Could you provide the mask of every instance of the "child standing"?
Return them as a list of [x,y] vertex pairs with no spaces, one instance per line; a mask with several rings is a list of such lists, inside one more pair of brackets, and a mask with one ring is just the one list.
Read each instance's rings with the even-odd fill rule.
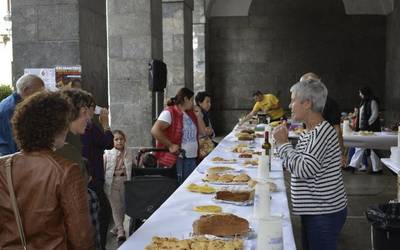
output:
[[105,177],[105,182],[104,189],[110,201],[115,226],[112,232],[117,235],[118,242],[124,241],[126,238],[123,226],[124,214],[124,182],[131,180],[132,164],[132,152],[125,146],[126,140],[125,134],[121,130],[116,130],[113,132],[114,138],[114,148],[110,150],[106,150],[104,155]]

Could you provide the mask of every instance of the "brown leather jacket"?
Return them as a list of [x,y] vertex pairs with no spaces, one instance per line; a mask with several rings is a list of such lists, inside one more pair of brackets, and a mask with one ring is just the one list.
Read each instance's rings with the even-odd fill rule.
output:
[[[94,249],[94,237],[92,225],[90,219],[86,186],[78,165],[74,164],[50,151],[30,152],[32,153],[21,152],[14,155],[12,167],[12,177],[16,196],[28,247],[29,250],[41,249],[77,249],[81,250]],[[0,157],[0,249],[22,249],[16,222],[10,201],[5,170],[5,162],[11,155]]]

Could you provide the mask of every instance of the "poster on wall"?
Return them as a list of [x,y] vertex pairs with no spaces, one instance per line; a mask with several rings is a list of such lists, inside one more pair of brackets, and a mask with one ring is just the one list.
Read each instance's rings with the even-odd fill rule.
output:
[[81,68],[80,64],[75,66],[57,66],[55,67],[56,81],[56,86],[59,88],[72,87],[76,87],[81,88]]
[[57,90],[56,83],[56,76],[55,69],[53,68],[28,68],[24,69],[24,74],[30,74],[38,76],[42,79],[45,85],[45,88],[52,91]]

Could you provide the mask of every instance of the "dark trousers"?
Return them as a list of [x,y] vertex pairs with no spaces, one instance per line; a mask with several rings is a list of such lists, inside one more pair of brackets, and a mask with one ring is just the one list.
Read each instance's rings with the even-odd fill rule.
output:
[[347,208],[346,208],[338,212],[330,214],[316,215],[301,215],[302,233],[302,244],[303,250],[337,250],[337,240],[344,224],[347,216]]
[[196,167],[196,158],[187,158],[183,159],[178,157],[176,164],[176,169],[177,173],[178,181],[179,184],[183,183],[186,179],[193,171]]
[[100,226],[100,230],[101,246],[103,250],[106,250],[107,235],[112,214],[111,209],[111,207],[108,199],[105,193],[104,192],[104,181],[100,180],[101,181],[94,181],[90,182],[89,187],[91,187],[95,192],[98,197],[99,205],[100,208],[99,211],[98,217]]

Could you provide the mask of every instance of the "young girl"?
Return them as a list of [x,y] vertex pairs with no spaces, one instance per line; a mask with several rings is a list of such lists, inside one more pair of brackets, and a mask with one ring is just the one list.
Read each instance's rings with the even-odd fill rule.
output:
[[112,232],[117,235],[118,242],[125,240],[125,232],[123,227],[124,213],[124,181],[128,181],[131,179],[132,163],[132,152],[125,146],[126,140],[125,134],[121,130],[116,130],[113,132],[114,138],[114,148],[110,150],[106,150],[104,155],[105,177],[105,182],[104,189],[110,201],[115,227]]

